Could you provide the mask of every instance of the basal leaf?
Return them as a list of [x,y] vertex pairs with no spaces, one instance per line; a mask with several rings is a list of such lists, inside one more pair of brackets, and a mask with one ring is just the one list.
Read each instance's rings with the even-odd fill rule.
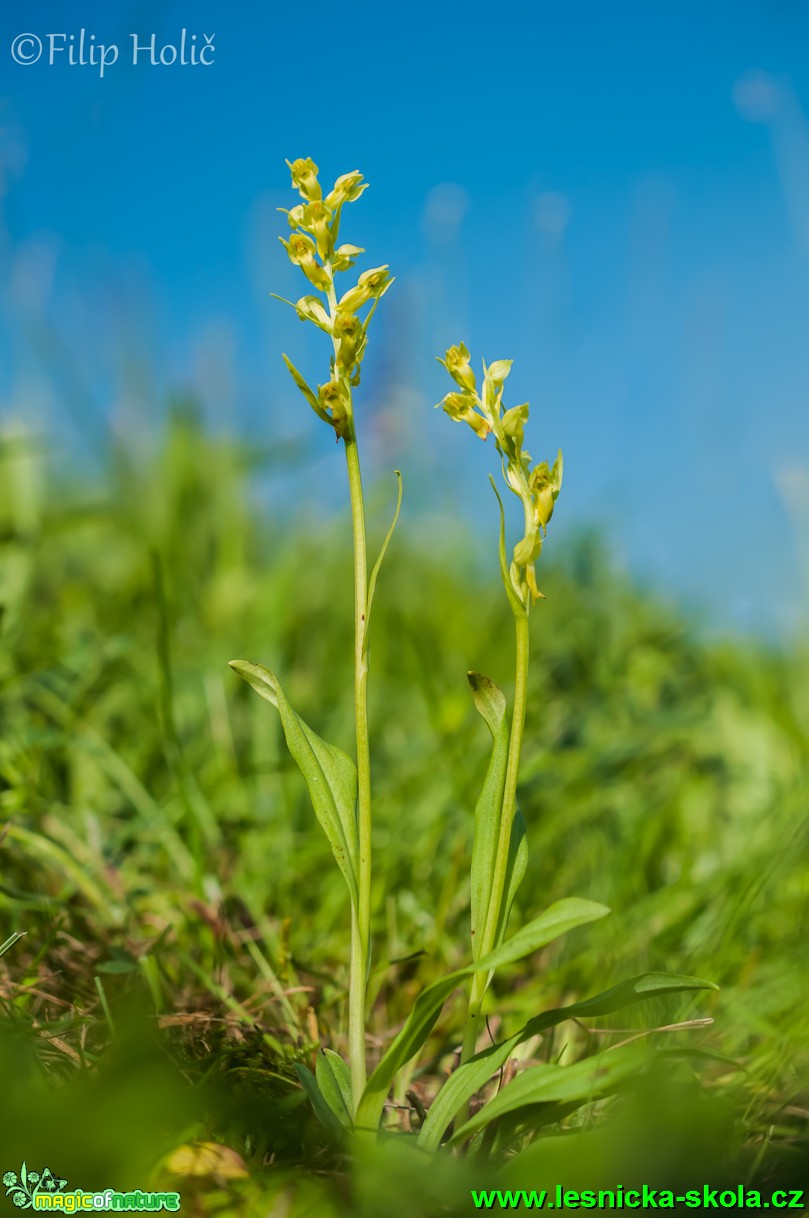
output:
[[347,1063],[336,1053],[329,1049],[324,1048],[317,1057],[316,1068],[316,1079],[322,1096],[343,1127],[352,1128],[352,1098],[350,1072]]
[[356,813],[357,791],[357,772],[354,762],[344,752],[322,740],[292,709],[278,680],[272,672],[263,666],[240,660],[230,661],[230,666],[264,698],[277,708],[289,751],[303,774],[316,815],[327,836],[336,860],[346,880],[353,905],[357,906],[358,836]]
[[634,977],[590,998],[566,1007],[550,1009],[531,1020],[511,1038],[484,1050],[458,1068],[443,1085],[432,1105],[418,1135],[418,1145],[429,1152],[436,1151],[454,1116],[488,1081],[505,1063],[518,1045],[547,1029],[573,1017],[584,1018],[609,1014],[651,997],[673,993],[717,988],[713,984],[694,977],[660,973],[648,973]]
[[[645,999],[667,994],[701,990],[719,990],[715,984],[692,976],[654,972],[639,975],[620,983],[597,995],[565,1008],[561,1008],[541,1014],[526,1025],[526,1037],[532,1036],[543,1029],[537,1024],[551,1016],[586,1018],[609,1014]],[[542,1027],[551,1026],[545,1022]],[[560,1022],[555,1017],[553,1023]]]
[[648,1056],[647,1050],[635,1044],[607,1051],[569,1066],[541,1065],[533,1067],[519,1075],[452,1135],[451,1143],[461,1142],[499,1117],[529,1105],[544,1103],[584,1103],[610,1093],[627,1077],[637,1072]]
[[355,1124],[358,1129],[373,1132],[377,1129],[389,1088],[397,1071],[415,1055],[427,1039],[447,998],[461,981],[473,969],[463,969],[449,974],[423,991],[418,997],[404,1026],[391,1044],[368,1080],[358,1107]]
[[522,927],[496,949],[477,961],[475,966],[465,971],[475,971],[485,969],[494,969],[502,965],[515,962],[525,957],[576,927],[601,918],[611,913],[608,906],[582,898],[563,898],[552,905],[536,918]]
[[397,1071],[415,1055],[427,1039],[448,996],[465,977],[479,970],[488,970],[519,960],[574,928],[609,913],[607,907],[584,899],[567,898],[555,903],[496,950],[473,964],[449,974],[424,990],[417,999],[405,1024],[382,1058],[369,1079],[358,1106],[356,1126],[364,1130],[376,1130],[390,1085]]
[[295,1072],[309,1099],[316,1116],[320,1122],[333,1138],[338,1140],[343,1136],[344,1128],[342,1123],[332,1110],[322,1093],[317,1080],[308,1068],[300,1063],[295,1063]]

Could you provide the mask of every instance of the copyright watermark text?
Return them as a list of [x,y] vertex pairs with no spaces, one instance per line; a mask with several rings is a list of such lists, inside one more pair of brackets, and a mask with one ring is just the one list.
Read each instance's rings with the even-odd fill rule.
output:
[[72,67],[92,67],[103,78],[107,70],[117,63],[127,63],[132,66],[171,67],[209,67],[213,65],[215,54],[215,34],[191,33],[184,27],[175,40],[166,42],[155,34],[130,34],[125,44],[104,43],[84,28],[77,32],[48,33],[41,35],[32,32],[20,33],[10,41],[10,55],[18,65],[29,66],[40,62],[52,66],[62,63]]

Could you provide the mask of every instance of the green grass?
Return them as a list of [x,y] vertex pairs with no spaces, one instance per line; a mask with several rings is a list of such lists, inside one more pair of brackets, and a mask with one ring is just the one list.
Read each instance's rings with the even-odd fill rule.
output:
[[[346,1213],[341,1168],[302,1101],[293,1068],[324,1042],[342,1051],[346,1041],[345,891],[275,719],[226,666],[234,654],[271,665],[295,705],[322,736],[352,751],[351,564],[342,518],[309,534],[252,506],[261,455],[205,434],[188,410],[174,414],[148,462],[132,465],[119,455],[99,482],[51,477],[42,447],[25,438],[0,446],[0,940],[25,932],[0,958],[0,1056],[6,1083],[3,1170],[40,1159],[84,1188],[144,1180],[166,1154],[194,1138],[231,1146],[247,1164],[248,1180],[198,1178],[195,1206],[224,1213],[261,1212],[267,1193],[287,1189],[295,1214],[312,1204]],[[711,1016],[714,1025],[655,1036],[724,1056],[694,1059],[702,1094],[728,1111],[708,1138],[718,1158],[736,1159],[761,1180],[793,1171],[807,1149],[806,939],[809,928],[809,851],[805,813],[809,748],[806,649],[712,640],[676,611],[614,572],[597,538],[583,536],[562,565],[543,557],[544,602],[533,615],[528,725],[519,791],[531,843],[529,870],[515,907],[514,926],[535,912],[535,892],[551,901],[574,893],[612,906],[613,916],[571,935],[497,985],[497,1012],[512,1031],[540,1008],[579,998],[644,968],[689,973],[716,981],[721,993],[667,1001],[612,1020],[627,1029]],[[381,573],[375,608],[370,715],[374,747],[375,843],[371,1057],[390,1041],[425,983],[466,962],[472,814],[489,753],[488,733],[470,703],[464,673],[477,668],[507,686],[513,644],[497,578],[476,570],[457,531],[427,544],[413,512]],[[464,1011],[460,993],[429,1042],[429,1066],[397,1096],[403,1121],[411,1120],[408,1086],[427,1102],[461,1042]],[[549,1059],[573,1053],[590,1033],[568,1024],[534,1052]],[[447,1165],[447,1190],[462,1188]]]

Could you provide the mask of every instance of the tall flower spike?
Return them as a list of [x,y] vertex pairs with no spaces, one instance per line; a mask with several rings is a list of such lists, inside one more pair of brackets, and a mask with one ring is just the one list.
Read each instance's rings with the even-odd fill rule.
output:
[[[351,268],[363,249],[350,243],[337,244],[343,206],[357,200],[367,188],[359,171],[353,171],[338,178],[325,200],[318,179],[318,168],[311,158],[300,158],[292,162],[287,161],[293,182],[304,201],[289,209],[279,208],[287,217],[291,232],[288,239],[280,238],[292,263],[301,269],[309,282],[325,299],[309,294],[291,304],[300,319],[311,322],[332,337],[333,349],[328,380],[315,393],[288,359],[287,365],[301,393],[318,416],[333,427],[338,439],[351,436],[353,413],[351,390],[359,384],[361,366],[367,343],[368,323],[381,298],[393,282],[387,265],[362,271],[356,284],[341,295],[336,290],[335,276]],[[358,314],[370,305],[363,317]]]
[[514,547],[512,561],[506,573],[504,557],[504,578],[523,609],[543,596],[536,584],[535,563],[540,554],[546,530],[561,488],[562,476],[562,455],[560,451],[552,468],[545,461],[533,466],[531,456],[523,449],[524,431],[529,414],[529,404],[525,403],[504,411],[502,401],[504,384],[511,370],[512,360],[497,360],[489,365],[483,364],[483,386],[479,394],[467,347],[462,343],[448,349],[442,362],[460,389],[449,393],[438,403],[454,421],[467,423],[484,441],[490,433],[494,434],[496,447],[501,459],[504,478],[509,488],[522,502],[524,514],[524,535]]

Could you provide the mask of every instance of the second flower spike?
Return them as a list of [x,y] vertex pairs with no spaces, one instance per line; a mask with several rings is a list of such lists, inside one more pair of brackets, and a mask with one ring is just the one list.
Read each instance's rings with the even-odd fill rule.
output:
[[467,423],[477,435],[484,439],[493,434],[507,485],[522,502],[524,513],[524,535],[514,548],[511,564],[504,572],[507,589],[524,609],[542,596],[536,582],[535,563],[540,554],[545,533],[561,488],[563,467],[561,450],[551,468],[546,461],[533,465],[531,455],[523,449],[524,430],[529,414],[529,404],[524,403],[506,410],[502,407],[503,388],[512,366],[512,360],[496,360],[488,366],[483,362],[483,384],[479,393],[468,349],[461,343],[449,348],[441,361],[459,388],[448,393],[439,404],[454,421]]

